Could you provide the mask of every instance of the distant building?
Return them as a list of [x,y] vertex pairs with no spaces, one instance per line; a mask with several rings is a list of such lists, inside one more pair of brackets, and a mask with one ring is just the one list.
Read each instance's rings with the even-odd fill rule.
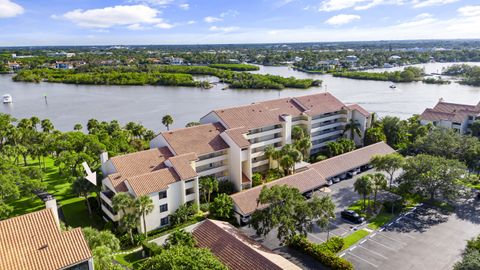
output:
[[70,63],[64,62],[56,62],[55,67],[57,69],[72,69],[73,67]]
[[476,105],[471,105],[451,103],[444,102],[441,98],[438,103],[432,108],[428,108],[422,113],[420,117],[422,126],[430,123],[435,126],[452,129],[462,134],[470,134],[471,130],[470,128],[472,123],[476,120],[480,120],[480,102]]
[[357,62],[358,60],[357,56],[353,55],[348,55],[350,56],[346,56],[345,60],[350,63],[352,63],[352,64]]
[[76,56],[76,54],[75,53],[59,52],[56,52],[52,53],[47,53],[47,56],[50,57],[66,57],[68,58]]
[[94,270],[92,254],[84,237],[81,228],[77,228],[67,231],[62,231],[58,223],[58,218],[54,212],[57,209],[47,209],[0,221],[0,270]]
[[389,60],[394,61],[400,60],[401,58],[401,57],[397,55],[393,55],[389,57]]
[[170,56],[171,57],[166,57],[165,56],[164,61],[170,64],[171,65],[182,65],[184,63],[184,59],[182,58]]

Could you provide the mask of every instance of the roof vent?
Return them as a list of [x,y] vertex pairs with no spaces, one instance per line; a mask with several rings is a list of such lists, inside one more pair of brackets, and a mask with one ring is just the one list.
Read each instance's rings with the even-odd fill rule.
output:
[[48,244],[46,244],[42,245],[39,249],[39,250],[43,250],[47,248],[48,248]]

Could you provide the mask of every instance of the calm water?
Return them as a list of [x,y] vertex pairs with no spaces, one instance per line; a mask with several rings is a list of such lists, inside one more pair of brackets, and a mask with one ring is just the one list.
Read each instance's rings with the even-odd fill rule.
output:
[[[12,95],[15,103],[10,105],[0,104],[0,112],[9,113],[18,118],[35,116],[51,119],[58,130],[71,130],[76,122],[85,126],[88,119],[93,118],[108,121],[116,119],[123,124],[129,121],[139,122],[155,131],[165,130],[160,121],[163,115],[170,114],[175,118],[174,127],[183,127],[187,122],[195,121],[213,109],[251,103],[252,102],[283,97],[296,96],[322,92],[327,90],[346,103],[359,103],[370,111],[374,111],[382,115],[395,115],[405,119],[415,113],[420,113],[427,107],[432,107],[441,97],[452,102],[475,104],[480,100],[480,87],[470,87],[453,83],[449,85],[429,85],[421,83],[398,83],[396,89],[389,89],[390,82],[364,81],[333,77],[329,75],[314,75],[295,71],[288,67],[263,67],[256,73],[265,73],[302,78],[314,78],[323,80],[323,86],[304,90],[299,89],[271,90],[247,90],[233,89],[221,90],[227,85],[219,84],[210,89],[182,87],[146,86],[98,86],[43,83],[38,84],[13,82],[10,75],[0,75],[0,95],[7,93]],[[435,72],[448,64],[425,64],[427,72]],[[216,80],[210,77],[200,77],[199,79]],[[47,96],[46,103],[43,95]]]

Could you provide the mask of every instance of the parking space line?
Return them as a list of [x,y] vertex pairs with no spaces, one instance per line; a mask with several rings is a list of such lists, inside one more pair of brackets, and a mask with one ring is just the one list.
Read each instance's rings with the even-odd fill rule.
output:
[[384,247],[385,248],[389,249],[393,251],[394,251],[396,250],[392,248],[381,243],[374,240],[370,238],[367,240],[369,240],[379,245]]
[[325,242],[327,240],[324,240],[321,238],[310,233],[308,233],[308,235],[322,242]]
[[360,245],[358,247],[362,248],[373,254],[374,254],[385,259],[389,259],[383,255],[379,253],[368,249]]
[[355,257],[371,265],[376,268],[378,268],[378,265],[376,265],[372,263],[367,260],[360,257],[352,253],[349,253],[347,254]]
[[400,243],[405,245],[407,244],[403,242],[398,240],[385,235],[382,233],[377,234],[379,235],[389,239]]

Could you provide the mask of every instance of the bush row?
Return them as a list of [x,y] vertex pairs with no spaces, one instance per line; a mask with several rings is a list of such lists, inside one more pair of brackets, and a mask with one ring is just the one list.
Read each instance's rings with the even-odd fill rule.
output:
[[343,246],[343,240],[341,239],[333,238],[328,242],[332,243],[316,244],[312,243],[307,240],[305,236],[300,235],[296,235],[289,240],[288,246],[311,256],[317,260],[324,265],[334,270],[354,270],[353,265],[348,261],[344,259],[337,256],[335,252],[338,252],[339,245]]

